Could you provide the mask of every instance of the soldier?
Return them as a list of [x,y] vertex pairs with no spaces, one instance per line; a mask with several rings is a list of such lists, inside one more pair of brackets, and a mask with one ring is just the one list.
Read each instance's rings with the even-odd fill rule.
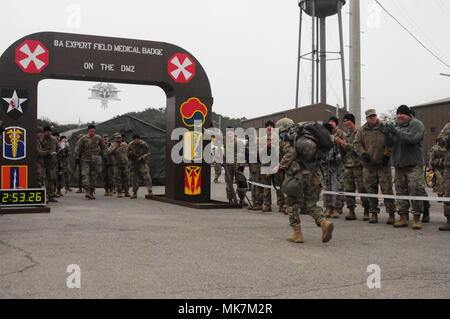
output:
[[[397,122],[395,127],[392,125],[388,127],[394,141],[393,154],[393,162],[395,169],[395,187],[398,196],[427,196],[425,188],[424,173],[423,169],[424,163],[424,157],[422,145],[425,132],[425,128],[422,122],[418,119],[414,118],[409,107],[405,105],[401,105],[397,110]],[[408,217],[410,206],[410,200],[397,200],[397,206],[400,217],[400,221],[394,224],[394,227],[408,227]],[[421,229],[422,227],[420,219],[421,215],[424,211],[424,201],[411,200],[412,206],[413,222],[412,229]]]
[[[74,174],[76,174],[78,185],[78,190],[74,193],[83,193],[82,173],[80,159],[75,153],[75,163]],[[78,137],[78,139],[75,145],[75,149],[77,149],[77,145],[78,145],[82,137],[86,135],[82,134]]]
[[[336,137],[336,142],[340,145],[344,163],[344,191],[353,193],[355,192],[366,193],[366,189],[363,180],[361,160],[355,150],[354,143],[357,131],[355,120],[355,116],[352,114],[346,114],[343,119],[343,123],[347,130],[343,139]],[[356,199],[352,196],[346,196],[347,209],[348,207],[350,213],[346,216],[346,220],[355,220],[356,218],[355,210],[356,206]],[[361,197],[362,205],[364,208],[364,214],[368,216],[369,214],[369,202],[367,197]]]
[[434,181],[433,190],[439,197],[443,197],[443,177],[445,169],[444,162],[446,150],[445,145],[442,139],[437,139],[436,144],[431,148],[429,158],[429,168],[433,171],[434,175]]
[[117,193],[117,197],[124,197],[123,192],[127,191],[128,185],[128,175],[129,171],[128,164],[128,145],[123,142],[123,138],[120,133],[116,133],[112,136],[115,140],[113,144],[109,147],[107,151],[108,155],[112,156],[113,164],[114,178],[114,182]]
[[[323,126],[327,129],[333,142],[333,146],[324,159],[322,167],[323,179],[323,183],[327,191],[331,191],[338,192],[343,191],[342,184],[342,178],[343,164],[341,154],[339,149],[339,145],[335,140],[335,136],[332,135],[333,127],[329,123],[325,123]],[[332,216],[334,218],[339,218],[342,213],[343,200],[341,195],[325,195],[324,200],[324,205],[326,209],[326,214],[324,215],[328,218]]]
[[[267,148],[267,154],[270,154],[272,146],[272,132],[276,124],[270,120],[265,123],[266,136],[261,139],[259,145],[260,149],[262,147],[264,152]],[[262,196],[263,200],[262,211],[265,212],[272,212],[272,197],[271,188],[267,187],[263,188],[263,192]],[[279,180],[284,172],[280,172],[277,174],[261,174],[261,178],[262,184],[268,185],[272,185],[272,180],[273,178],[276,185],[277,179],[280,184],[282,183]],[[278,210],[280,213],[284,213],[285,209],[284,207],[285,203],[285,199],[283,194],[280,189],[276,190]],[[264,164],[261,166],[267,166],[270,164]]]
[[[214,173],[215,171],[214,183],[218,184],[219,183],[219,178],[221,174],[222,166],[222,164],[215,161],[213,163]],[[212,137],[211,140],[213,155],[215,159],[216,158],[215,154],[217,153],[215,152],[220,152],[220,149],[218,149],[222,146],[217,145],[217,139],[214,137]]]
[[[106,155],[102,162],[102,170],[104,186],[105,191],[104,196],[113,196],[113,188],[114,184],[113,177],[114,176],[113,171],[113,166],[112,159],[110,154],[106,154]],[[111,145],[111,144],[109,140],[109,135],[105,133],[102,136],[105,147],[108,150]]]
[[[285,173],[282,190],[286,196],[286,210],[289,215],[290,225],[293,230],[293,235],[286,240],[296,243],[303,243],[304,241],[301,229],[299,214],[306,214],[312,216],[318,226],[322,228],[322,242],[326,242],[331,241],[334,224],[330,223],[323,215],[322,209],[316,205],[320,198],[321,188],[319,163],[323,156],[312,138],[304,135],[299,137],[296,141],[297,150],[291,142],[286,138],[287,132],[294,124],[292,120],[285,118],[277,122],[276,127],[280,129],[281,143],[280,153],[282,154],[282,160],[273,171],[283,170]],[[301,149],[301,153],[296,152]]]
[[[255,136],[248,136],[248,143],[246,144],[246,148],[247,160],[249,168],[250,180],[252,182],[262,184],[261,171],[261,166],[258,155],[258,142],[256,130],[254,130]],[[262,210],[262,202],[263,188],[260,186],[254,184],[250,184],[250,189],[253,205],[247,210],[256,211]],[[255,143],[257,145],[251,145],[251,143]]]
[[[438,137],[446,147],[446,151],[444,161],[444,168],[445,166],[444,174],[443,193],[446,198],[450,197],[450,121],[444,127],[440,133]],[[450,231],[450,202],[444,202],[444,214],[447,220],[445,224],[439,227],[439,231]],[[448,112],[448,116],[450,117],[450,112]]]
[[344,137],[344,131],[342,130],[338,127],[339,123],[339,121],[337,117],[335,116],[333,116],[329,118],[328,125],[329,123],[332,127],[333,128],[332,133],[333,136],[338,137],[341,139],[345,138]]
[[[390,159],[392,151],[392,147],[388,142],[387,136],[388,134],[386,124],[377,118],[376,110],[371,109],[366,112],[366,123],[357,131],[354,144],[355,151],[362,160],[363,170],[363,181],[367,188],[367,192],[373,194],[378,194],[379,185],[383,194],[393,195],[392,184],[392,172],[390,163]],[[370,223],[377,223],[379,211],[377,198],[369,198]],[[387,224],[394,224],[396,207],[394,199],[384,199],[387,213],[389,213]],[[369,220],[369,214],[365,212],[363,220],[365,221]]]
[[106,155],[105,152],[106,148],[101,137],[95,134],[96,128],[92,123],[88,128],[87,134],[81,137],[77,144],[75,151],[75,155],[80,161],[81,166],[82,182],[84,188],[86,192],[85,197],[88,199],[95,199],[94,195],[95,183],[98,172],[98,157],[101,153],[104,159]]
[[149,170],[148,164],[148,160],[150,153],[148,144],[144,141],[142,141],[140,135],[134,135],[133,140],[128,146],[128,155],[131,162],[131,176],[133,191],[133,195],[129,198],[136,199],[139,186],[140,179],[142,179],[148,191],[148,195],[146,195],[146,198],[150,198],[153,196],[152,189],[152,181]]
[[45,158],[47,154],[46,151],[44,151],[42,143],[43,136],[44,132],[42,127],[37,127],[37,132],[36,136],[37,140],[36,146],[37,144],[37,180],[38,184],[41,188],[45,186]]
[[[130,168],[129,164],[127,164],[127,168],[126,172],[127,176],[126,181],[123,187],[124,195],[126,197],[131,197],[130,193],[129,192],[130,183],[129,185],[130,177]],[[126,145],[128,145],[127,142],[126,135],[122,133],[121,135],[122,139],[122,143]]]
[[55,190],[57,174],[57,153],[59,149],[59,144],[57,139],[52,134],[52,130],[50,126],[46,126],[44,129],[44,135],[42,139],[41,145],[43,150],[46,154],[44,158],[45,180],[48,202],[57,202],[56,198]]
[[66,191],[71,191],[71,188],[69,186],[69,172],[68,159],[70,152],[69,144],[67,140],[66,136],[61,136],[59,139],[59,151],[57,155],[58,165],[58,179],[57,190],[58,188],[57,196],[63,196],[61,189],[64,187]]
[[[224,153],[225,159],[223,164],[225,171],[226,193],[227,198],[230,203],[234,203],[233,188],[232,190],[233,184],[233,180],[234,182],[236,172],[240,166],[244,166],[240,163],[238,163],[238,151],[244,147],[237,147],[241,142],[236,138],[238,137],[234,134],[233,127],[228,126],[226,134],[227,134],[227,140],[233,141],[233,150],[227,150],[227,141],[225,141],[224,146]],[[227,152],[232,152],[228,157]],[[233,159],[228,158],[233,154]],[[227,162],[227,158],[229,161],[231,160],[232,162]],[[242,200],[240,204],[244,204]]]

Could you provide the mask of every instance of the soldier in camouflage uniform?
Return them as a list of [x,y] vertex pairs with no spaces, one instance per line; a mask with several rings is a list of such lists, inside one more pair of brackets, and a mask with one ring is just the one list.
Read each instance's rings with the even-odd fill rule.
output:
[[[389,195],[393,195],[392,171],[390,163],[390,159],[392,152],[392,145],[389,143],[387,127],[386,123],[378,119],[375,109],[366,110],[366,119],[367,123],[362,126],[356,133],[354,145],[355,151],[362,160],[363,170],[363,181],[367,188],[367,192],[371,194],[378,194],[379,185],[383,194]],[[369,198],[370,223],[377,223],[380,209],[378,207],[378,198]],[[394,199],[384,199],[386,210],[389,215],[387,224],[395,224],[395,214],[396,208]],[[364,221],[369,220],[369,214],[364,213]]]
[[46,151],[44,151],[42,143],[43,135],[44,132],[42,127],[37,127],[37,132],[36,136],[37,140],[36,146],[37,144],[37,182],[39,186],[41,188],[45,186],[45,158],[47,154]]
[[436,144],[431,148],[429,158],[429,169],[433,170],[434,176],[434,181],[433,190],[439,197],[443,197],[443,178],[445,169],[444,162],[446,150],[446,147],[442,140],[438,139]]
[[[236,172],[240,166],[244,166],[244,163],[238,163],[238,151],[243,147],[237,147],[241,142],[237,138],[233,131],[233,127],[227,127],[227,140],[233,140],[233,150],[227,150],[227,141],[224,141],[224,164],[223,164],[225,171],[226,193],[227,199],[230,203],[234,202],[233,194],[233,190],[230,188],[233,187],[233,180],[234,182]],[[228,158],[227,153],[228,151],[231,152],[229,155],[233,154],[233,158]],[[243,200],[241,200],[241,204],[244,204]],[[230,162],[227,162],[227,158]]]
[[[338,192],[343,191],[342,177],[343,167],[343,162],[338,143],[336,142],[334,134],[332,136],[333,129],[329,122],[323,125],[328,131],[333,142],[333,146],[330,150],[322,163],[322,183],[327,191],[331,191]],[[341,195],[324,195],[324,206],[326,209],[326,217],[339,218],[342,213],[343,199]]]
[[[249,181],[257,183],[261,183],[261,165],[259,161],[258,154],[258,142],[257,133],[254,129],[252,136],[247,136],[246,153],[246,162],[248,163],[249,171]],[[263,191],[262,187],[250,183],[250,188],[252,200],[253,205],[247,210],[256,211],[262,210],[262,197]]]
[[276,127],[280,129],[280,134],[281,140],[280,144],[282,157],[281,161],[274,171],[283,170],[285,173],[282,189],[286,197],[286,210],[289,215],[290,225],[293,230],[293,235],[286,240],[291,242],[300,243],[304,242],[300,224],[300,218],[299,214],[306,214],[312,216],[318,226],[322,228],[322,241],[327,242],[331,240],[334,227],[323,215],[322,209],[316,205],[320,198],[321,188],[319,167],[318,163],[322,160],[323,155],[318,149],[316,143],[305,135],[298,137],[296,144],[301,150],[301,154],[297,152],[291,141],[287,139],[287,131],[293,126],[293,121],[289,119],[285,118],[277,122]]
[[[366,193],[366,189],[363,180],[361,160],[355,151],[354,142],[356,136],[357,130],[355,123],[355,116],[352,114],[346,114],[344,117],[344,124],[347,129],[343,139],[336,137],[336,141],[340,146],[344,164],[344,191],[352,193],[356,192],[361,193]],[[355,220],[356,218],[355,210],[356,206],[356,198],[352,196],[346,196],[347,209],[348,207],[350,213],[346,216],[346,220]],[[364,213],[369,215],[369,202],[367,197],[361,197],[362,205],[364,208]]]
[[122,197],[125,195],[123,193],[128,191],[128,179],[129,174],[128,159],[128,145],[122,141],[123,139],[120,133],[116,133],[112,136],[115,140],[113,144],[108,148],[107,154],[111,156],[113,161],[114,181],[115,187],[117,191],[117,197]]
[[[421,121],[413,117],[411,110],[408,106],[403,105],[397,108],[397,121],[396,126],[389,126],[392,139],[394,141],[393,154],[393,162],[395,169],[395,186],[397,195],[402,196],[428,196],[425,189],[424,170],[423,172],[424,162],[424,157],[422,144],[425,132],[425,127]],[[410,207],[412,206],[413,222],[412,229],[421,229],[422,227],[420,219],[421,215],[424,211],[424,202],[415,200],[397,200],[397,208],[401,220],[394,224],[394,227],[408,227],[408,216]]]
[[[76,177],[78,185],[78,190],[74,193],[83,193],[83,188],[82,175],[81,164],[80,159],[76,153],[75,155],[75,162],[74,175],[76,175]],[[76,144],[75,145],[75,149],[77,149],[77,147],[80,141],[80,140],[86,135],[82,134],[78,137]]]
[[[446,147],[446,151],[444,161],[444,166],[445,167],[444,174],[444,180],[443,189],[444,197],[450,197],[450,122],[444,126],[438,137]],[[444,202],[444,214],[447,220],[445,224],[439,227],[439,231],[450,231],[450,202]],[[450,112],[448,114],[450,117]]]
[[[266,136],[261,139],[259,145],[260,151],[270,154],[273,142],[277,142],[276,137],[272,140],[272,131],[275,126],[274,122],[269,120],[265,124]],[[272,197],[271,188],[265,187],[267,188],[262,188],[262,212],[272,212]],[[261,182],[266,185],[279,184],[283,182],[279,179],[283,179],[283,172],[279,172],[276,174],[261,174]],[[285,213],[285,199],[284,195],[279,188],[276,189],[277,203],[278,209],[280,213]],[[262,164],[262,166],[268,166],[271,164],[267,163],[268,164]]]
[[81,137],[77,144],[75,151],[75,156],[80,160],[83,186],[86,192],[85,197],[88,199],[94,199],[95,183],[99,169],[98,164],[98,156],[101,154],[104,159],[106,148],[101,137],[95,134],[95,125],[89,125],[87,134]]
[[42,148],[46,155],[44,158],[45,178],[46,192],[47,192],[48,202],[57,202],[55,190],[57,174],[57,153],[59,149],[59,144],[57,139],[52,135],[52,131],[51,127],[47,126],[44,129],[44,135],[41,142]]
[[63,196],[61,189],[64,187],[66,191],[71,191],[71,188],[69,186],[69,169],[68,158],[70,154],[70,150],[69,145],[65,136],[61,136],[59,140],[59,151],[57,155],[58,165],[58,182],[57,186],[58,190],[57,195]]
[[128,156],[131,162],[131,176],[133,191],[133,195],[129,198],[136,199],[141,178],[148,191],[148,195],[146,195],[146,198],[150,198],[153,196],[152,189],[152,181],[149,170],[148,164],[148,160],[150,153],[148,144],[144,141],[142,141],[139,135],[134,135],[133,140],[128,146]]
[[332,127],[332,135],[341,139],[343,139],[345,134],[345,132],[338,127],[339,123],[339,121],[337,117],[335,116],[331,116],[328,122]]
[[[102,171],[104,187],[105,191],[104,196],[113,196],[114,181],[113,178],[114,177],[113,170],[113,166],[112,159],[110,154],[106,154],[106,155],[102,162]],[[111,145],[108,134],[104,134],[102,135],[104,144],[106,149],[109,149]]]

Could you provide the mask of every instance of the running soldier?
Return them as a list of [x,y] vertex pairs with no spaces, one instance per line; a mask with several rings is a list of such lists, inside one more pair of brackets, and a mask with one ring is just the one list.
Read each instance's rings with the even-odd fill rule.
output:
[[52,134],[52,130],[50,126],[46,126],[44,129],[44,135],[42,139],[41,145],[43,150],[46,154],[44,158],[45,178],[45,183],[48,201],[49,202],[57,202],[56,198],[55,188],[57,180],[56,181],[57,167],[57,153],[59,148],[59,144],[57,139]]
[[152,181],[149,170],[148,164],[148,160],[150,153],[148,144],[144,141],[142,141],[140,135],[134,135],[133,140],[128,146],[128,156],[131,162],[131,171],[132,189],[133,193],[130,198],[133,199],[137,199],[137,194],[139,186],[140,180],[142,180],[148,191],[147,200],[153,196],[152,189]]
[[96,130],[95,125],[90,124],[88,128],[87,134],[81,137],[77,144],[75,151],[75,155],[80,161],[81,166],[82,182],[84,188],[86,192],[85,197],[88,199],[94,199],[95,183],[98,172],[98,155],[106,156],[105,152],[106,148],[101,137],[95,134]]
[[125,195],[123,193],[128,191],[128,176],[129,171],[128,164],[128,145],[122,141],[123,139],[120,133],[116,133],[112,136],[115,139],[113,144],[108,148],[107,154],[111,156],[113,161],[114,181],[115,186],[117,193],[117,197],[122,197]]
[[[305,214],[313,217],[317,226],[322,227],[322,242],[326,242],[331,241],[334,224],[330,223],[323,215],[322,209],[316,205],[320,198],[321,188],[319,163],[324,155],[318,148],[312,136],[302,135],[296,139],[295,146],[288,140],[287,135],[288,131],[294,124],[292,120],[285,118],[278,121],[276,126],[280,131],[282,160],[274,170],[275,173],[282,169],[285,173],[282,189],[286,197],[286,210],[289,216],[290,224],[293,230],[293,235],[286,240],[296,243],[304,243],[301,227],[300,214]],[[296,152],[301,149],[301,153]]]

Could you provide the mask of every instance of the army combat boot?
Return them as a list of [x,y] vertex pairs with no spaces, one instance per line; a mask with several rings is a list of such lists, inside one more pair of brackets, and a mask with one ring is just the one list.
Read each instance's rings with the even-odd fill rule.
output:
[[151,190],[147,192],[149,193],[146,195],[145,196],[146,199],[152,199],[154,195],[152,191]]
[[395,214],[393,213],[389,213],[389,217],[386,224],[391,225],[393,225],[395,222]]
[[325,243],[331,240],[332,236],[332,233],[334,228],[334,224],[330,222],[326,219],[325,218],[321,218],[319,222],[319,224],[322,229],[322,242]]
[[287,238],[287,239],[289,242],[298,243],[303,243],[304,241],[300,225],[294,225],[296,226],[292,226],[293,231],[293,235]]
[[90,189],[91,197],[91,199],[96,199],[94,195],[95,193],[95,189]]
[[406,213],[404,213],[400,215],[400,220],[394,224],[394,227],[398,228],[403,227],[408,227],[408,214]]
[[272,210],[271,206],[267,206],[263,205],[262,210],[262,212],[272,212]]
[[440,231],[450,231],[450,216],[446,216],[447,220],[446,224],[444,224],[441,226],[439,228]]
[[325,213],[325,217],[327,218],[331,217],[332,213],[332,209],[331,207],[327,207]]
[[92,190],[90,189],[86,189],[85,192],[85,198],[90,199],[95,199],[95,198],[92,193]]
[[117,197],[122,198],[123,197],[123,193],[119,190],[117,190]]
[[344,218],[347,220],[356,220],[355,207],[349,207],[349,214]]
[[138,191],[134,192],[133,193],[130,197],[130,199],[137,199],[137,192]]
[[335,208],[333,211],[333,213],[331,217],[334,218],[339,218],[341,214],[340,211],[340,209]]
[[412,228],[416,230],[420,230],[422,227],[420,219],[420,214],[414,214],[413,219]]
[[424,211],[422,217],[422,223],[429,223],[430,221],[430,217],[429,204],[425,204],[424,202]]
[[367,209],[365,208],[363,217],[363,221],[369,221],[370,219],[369,215],[370,217],[369,209]]
[[248,210],[253,211],[257,211],[262,210],[262,206],[260,205],[255,205],[252,207],[247,208]]
[[372,213],[370,219],[369,223],[375,224],[378,223],[378,213]]

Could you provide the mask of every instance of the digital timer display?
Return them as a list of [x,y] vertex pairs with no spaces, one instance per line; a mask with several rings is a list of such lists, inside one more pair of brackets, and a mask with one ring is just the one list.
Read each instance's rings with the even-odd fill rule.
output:
[[46,194],[45,189],[0,189],[0,206],[42,206],[46,204]]

